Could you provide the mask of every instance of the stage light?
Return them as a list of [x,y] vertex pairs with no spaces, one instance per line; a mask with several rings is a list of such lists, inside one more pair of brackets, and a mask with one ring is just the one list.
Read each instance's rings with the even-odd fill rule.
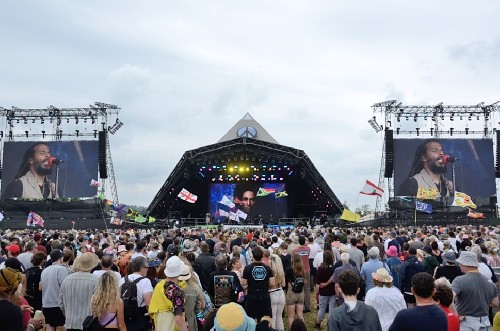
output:
[[451,127],[449,130],[450,130],[450,134],[452,137],[454,129],[454,128]]
[[32,122],[33,125],[35,123],[35,119],[33,117]]
[[400,132],[400,128],[396,128],[396,133],[398,136]]
[[432,137],[434,129],[434,128],[430,128],[430,133]]
[[[18,125],[20,121],[19,120],[18,118],[16,121],[16,122]],[[27,122],[24,123],[27,124]]]
[[420,128],[416,128],[417,137],[418,135],[419,137],[419,132]]
[[481,119],[480,118],[479,115],[476,116],[477,120]]
[[42,138],[45,138],[45,135],[46,131],[44,130],[40,131],[42,132]]
[[76,136],[79,137],[79,130],[75,130],[76,132]]
[[26,138],[27,136],[28,138],[29,132],[30,131],[25,131]]
[[469,128],[465,128],[465,132],[467,136],[469,133]]

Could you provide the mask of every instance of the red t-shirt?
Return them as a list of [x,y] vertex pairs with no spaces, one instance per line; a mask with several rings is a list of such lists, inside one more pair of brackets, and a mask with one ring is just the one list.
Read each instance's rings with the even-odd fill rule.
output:
[[452,311],[448,308],[440,305],[440,306],[445,312],[447,316],[448,322],[448,331],[459,331],[460,329],[460,324],[458,316]]
[[292,252],[292,254],[299,254],[301,258],[304,269],[305,272],[308,273],[310,272],[309,259],[310,249],[309,247],[304,245],[299,245],[301,246],[297,246]]

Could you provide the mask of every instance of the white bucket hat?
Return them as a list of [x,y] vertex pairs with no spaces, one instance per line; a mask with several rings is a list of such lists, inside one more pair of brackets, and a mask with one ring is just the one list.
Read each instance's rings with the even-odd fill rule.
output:
[[174,278],[179,276],[182,274],[184,267],[184,262],[177,256],[173,256],[168,259],[166,263],[166,267],[164,271],[166,277],[170,277]]

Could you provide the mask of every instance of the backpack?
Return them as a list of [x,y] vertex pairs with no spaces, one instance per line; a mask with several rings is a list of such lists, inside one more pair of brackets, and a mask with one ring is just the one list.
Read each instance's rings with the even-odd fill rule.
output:
[[25,271],[26,281],[26,294],[33,297],[38,289],[38,282],[35,281],[38,272],[38,281],[40,281],[40,269],[38,268],[30,268]]
[[111,323],[116,317],[116,313],[107,323],[101,326],[97,317],[95,317],[92,315],[87,316],[84,321],[82,327],[83,325],[83,331],[101,331],[105,330],[105,327]]
[[300,293],[303,291],[304,287],[304,278],[299,276],[298,278],[297,276],[292,284],[292,291],[295,293]]
[[125,318],[130,320],[139,315],[141,312],[139,308],[139,304],[137,298],[137,284],[146,277],[140,277],[133,281],[129,280],[128,276],[125,277],[125,282],[121,285],[120,290],[120,296],[123,301],[124,305],[124,314]]

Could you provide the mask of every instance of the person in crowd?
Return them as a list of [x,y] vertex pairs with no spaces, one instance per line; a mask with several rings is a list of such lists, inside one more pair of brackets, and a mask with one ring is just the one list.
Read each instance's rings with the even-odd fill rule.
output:
[[248,285],[245,305],[245,309],[248,315],[249,316],[258,320],[266,315],[272,317],[271,297],[268,291],[269,287],[275,286],[275,278],[271,268],[261,262],[263,255],[263,249],[260,247],[254,247],[252,250],[253,262],[244,268],[241,284],[243,286]]
[[44,143],[36,143],[29,148],[24,154],[18,171],[13,180],[7,187],[4,192],[2,198],[37,199],[56,199],[60,197],[56,190],[56,184],[48,178],[52,173],[52,168],[49,162],[51,156],[49,147]]
[[435,270],[434,279],[439,279],[444,276],[451,284],[455,278],[464,274],[456,264],[456,257],[455,252],[451,250],[442,254],[443,260],[443,266],[437,267]]
[[247,315],[247,312],[243,308],[243,307],[235,303],[229,303],[220,307],[217,311],[214,319],[214,323],[213,328],[209,329],[215,331],[252,331],[256,330],[256,324],[255,320],[251,317]]
[[281,259],[278,255],[272,254],[270,257],[270,266],[272,271],[275,278],[275,282],[274,286],[269,286],[269,291],[271,299],[272,314],[271,327],[276,330],[280,331],[284,331],[283,313],[286,301],[285,296],[283,289],[286,285],[286,281]]
[[411,290],[414,295],[416,302],[416,307],[409,309],[405,309],[398,312],[392,324],[389,329],[389,331],[403,330],[414,331],[428,330],[443,331],[447,331],[448,327],[447,317],[444,311],[434,302],[433,297],[435,293],[434,279],[428,272],[419,272],[412,277],[411,284]]
[[112,273],[114,272],[109,270],[100,275],[95,291],[92,296],[90,302],[90,309],[92,316],[97,317],[100,325],[105,327],[107,329],[112,329],[120,331],[126,331],[126,328],[124,318],[124,305],[123,301],[120,297],[120,289],[118,285],[119,278],[118,278]]
[[397,313],[406,308],[406,303],[400,290],[393,285],[393,278],[385,268],[380,268],[374,273],[372,275],[374,287],[367,292],[365,299],[365,303],[375,308],[378,314],[383,331],[387,331],[392,323]]
[[387,268],[387,265],[383,262],[379,260],[380,253],[378,247],[372,247],[368,252],[368,256],[369,260],[362,265],[360,272],[361,276],[365,283],[365,293],[375,286],[372,279],[372,274],[376,272],[380,268]]
[[298,254],[302,260],[302,264],[304,269],[305,275],[303,276],[305,289],[304,290],[304,313],[310,312],[310,269],[309,260],[310,248],[306,244],[306,239],[304,235],[300,235],[298,239],[299,246],[296,247],[292,252],[293,255]]
[[120,287],[126,282],[135,282],[137,287],[137,304],[139,308],[139,313],[134,316],[128,316],[125,312],[125,323],[128,331],[141,331],[146,330],[150,327],[149,316],[147,316],[148,307],[150,302],[153,291],[153,288],[150,280],[146,276],[148,268],[148,262],[146,257],[140,256],[132,260],[130,264],[130,274],[120,279],[119,285]]
[[100,264],[101,269],[99,270],[95,270],[91,273],[96,276],[99,277],[103,275],[105,273],[109,271],[116,276],[118,280],[121,278],[120,273],[112,270],[113,263],[113,259],[112,256],[108,255],[104,255],[101,259]]
[[358,301],[356,296],[359,290],[359,284],[360,280],[358,275],[355,271],[349,270],[345,270],[339,275],[338,280],[340,290],[344,298],[344,302],[341,306],[329,311],[328,331],[343,330],[353,330],[378,331],[382,330],[380,321],[376,310],[362,301]]
[[199,330],[199,326],[202,327],[201,323],[197,319],[197,314],[202,311],[205,307],[205,301],[203,292],[200,286],[192,275],[192,271],[190,266],[184,262],[183,270],[181,274],[178,278],[179,281],[186,281],[186,287],[184,290],[184,309],[187,323],[189,331],[195,331]]
[[[24,274],[22,274],[21,286],[19,288],[19,292],[17,296],[18,306],[28,306],[29,304],[25,297],[26,282],[26,278]],[[15,258],[8,258],[5,262],[5,267],[10,268],[22,273],[24,269],[21,262]],[[23,310],[23,327],[27,326],[29,322],[31,309],[29,310]]]
[[280,251],[279,255],[281,260],[282,260],[283,270],[287,271],[286,270],[291,267],[291,254],[288,253],[288,245],[286,241],[284,241],[280,244],[280,248],[279,251]]
[[91,274],[91,270],[96,267],[99,261],[96,254],[87,252],[75,259],[74,267],[75,272],[64,279],[61,285],[60,291],[59,306],[65,317],[65,328],[68,330],[80,330],[85,319],[90,313],[90,303],[91,297],[97,287],[98,277]]
[[35,331],[41,329],[42,325],[42,321],[38,318],[36,319],[30,318],[26,326],[23,326],[23,312],[27,311],[32,313],[32,307],[25,305],[19,306],[18,302],[19,298],[20,287],[22,282],[22,273],[9,267],[0,270],[0,318],[2,330],[23,331]]
[[41,274],[40,289],[42,292],[42,311],[44,315],[46,324],[45,326],[47,331],[55,331],[56,328],[65,325],[65,317],[59,305],[59,297],[61,285],[68,274],[65,267],[61,266],[63,256],[62,251],[58,249],[55,249],[50,252],[50,257],[52,264],[44,269]]
[[328,281],[333,275],[334,256],[332,251],[324,249],[323,254],[322,262],[317,271],[316,277],[316,281],[318,285],[319,299],[319,308],[316,319],[315,328],[320,329],[321,327],[321,323],[325,316],[327,309],[330,311],[336,307],[335,283],[328,283]]
[[423,250],[421,250],[417,251],[417,255],[422,256],[422,261],[425,267],[427,272],[432,275],[434,275],[435,270],[439,265],[438,261],[434,255],[432,254],[432,250],[431,246],[424,246]]
[[33,267],[29,268],[25,270],[26,282],[26,299],[31,307],[35,310],[42,310],[42,293],[40,290],[40,285],[42,270],[44,266],[47,256],[44,252],[38,252],[33,255],[31,262]]
[[402,264],[401,260],[398,255],[397,248],[393,245],[391,245],[386,252],[386,255],[389,257],[386,259],[386,263],[389,271],[393,279],[392,283],[396,288],[401,289],[401,269],[403,264]]
[[416,255],[417,251],[414,247],[410,247],[408,256],[403,265],[401,269],[401,290],[403,293],[405,300],[407,304],[408,308],[414,307],[416,303],[416,299],[411,289],[412,285],[411,284],[413,276],[420,272],[425,271],[425,267],[423,263],[419,261]]
[[195,261],[194,268],[200,279],[203,289],[207,291],[210,289],[211,283],[214,279],[209,277],[211,273],[216,270],[215,256],[209,252],[209,246],[205,241],[200,244],[201,253]]
[[127,270],[129,265],[131,261],[131,258],[133,254],[134,244],[132,243],[127,243],[127,244],[119,246],[117,252],[119,255],[117,262],[117,265],[119,269],[120,275],[123,277],[127,275],[128,274]]
[[303,321],[304,297],[305,299],[304,291],[309,290],[305,286],[304,276],[306,275],[306,271],[304,270],[303,261],[299,254],[292,254],[292,266],[285,271],[286,287],[287,287],[286,298],[286,302],[288,314],[288,323],[290,326],[295,318],[302,319]]
[[450,307],[453,302],[453,294],[450,282],[444,277],[435,280],[435,286],[436,290],[433,296],[434,301],[443,309],[446,314],[448,322],[448,331],[460,331],[460,322],[456,312],[452,311]]
[[465,274],[455,278],[452,283],[452,288],[455,299],[455,304],[458,315],[462,317],[460,321],[460,328],[465,330],[469,329],[478,330],[488,330],[491,325],[488,314],[488,310],[490,305],[498,308],[499,302],[496,286],[478,271],[479,264],[476,252],[462,251],[456,262],[460,265],[461,271]]
[[231,271],[227,270],[228,262],[225,256],[220,254],[215,258],[216,270],[209,274],[211,281],[208,290],[208,292],[214,300],[214,304],[217,308],[229,302],[237,302],[237,295],[242,289],[238,275]]
[[396,196],[413,196],[419,199],[434,199],[440,197],[448,197],[454,195],[454,190],[453,183],[444,176],[447,170],[446,163],[443,159],[444,155],[443,149],[441,143],[434,139],[424,141],[416,150],[415,155],[408,178],[400,186],[397,192]]
[[34,254],[38,252],[38,250],[37,246],[35,242],[29,241],[25,246],[26,250],[25,252],[18,255],[17,259],[22,263],[25,270],[29,268],[33,267],[31,260]]
[[360,272],[362,264],[364,263],[365,259],[364,253],[357,247],[357,243],[358,241],[356,237],[351,237],[350,242],[351,246],[348,250],[350,257],[356,264],[356,267]]
[[136,244],[135,249],[135,251],[131,257],[131,260],[133,260],[138,257],[143,257],[147,258],[147,241],[143,240],[141,240]]

